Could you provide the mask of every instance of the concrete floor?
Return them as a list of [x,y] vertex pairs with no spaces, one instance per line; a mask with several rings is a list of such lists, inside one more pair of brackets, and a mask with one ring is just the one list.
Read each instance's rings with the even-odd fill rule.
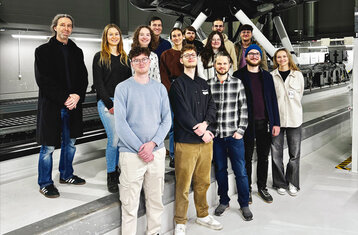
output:
[[[334,167],[350,156],[351,146],[350,134],[342,136],[339,136],[331,142],[314,152],[304,157],[301,161],[300,181],[301,189],[298,195],[295,198],[287,194],[283,196],[278,194],[274,189],[268,188],[274,200],[272,204],[266,204],[255,192],[253,196],[253,203],[250,207],[254,215],[254,219],[248,222],[244,221],[241,216],[236,198],[232,198],[230,206],[230,210],[226,211],[221,217],[214,217],[223,224],[224,229],[220,231],[215,231],[208,229],[196,224],[194,220],[190,220],[187,227],[187,235],[202,234],[208,235],[215,234],[237,235],[238,234],[252,235],[263,234],[267,235],[288,234],[301,235],[358,234],[357,219],[358,221],[358,175],[345,170],[339,170]],[[272,185],[271,176],[267,185]]]

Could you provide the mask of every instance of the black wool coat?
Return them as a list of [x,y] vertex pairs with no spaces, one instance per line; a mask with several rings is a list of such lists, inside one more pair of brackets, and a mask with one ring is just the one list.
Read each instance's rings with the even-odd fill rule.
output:
[[74,42],[69,39],[67,44],[68,48],[68,59],[69,75],[71,83],[71,89],[67,84],[65,62],[63,53],[61,48],[62,44],[53,37],[48,42],[35,49],[35,74],[36,82],[39,88],[37,120],[37,129],[36,138],[38,143],[42,145],[55,146],[60,146],[61,140],[61,109],[65,107],[64,104],[70,94],[74,93],[80,96],[76,109],[69,111],[70,117],[70,137],[75,138],[83,135],[82,108],[82,104],[84,100],[88,83],[88,74],[84,63],[83,52]]

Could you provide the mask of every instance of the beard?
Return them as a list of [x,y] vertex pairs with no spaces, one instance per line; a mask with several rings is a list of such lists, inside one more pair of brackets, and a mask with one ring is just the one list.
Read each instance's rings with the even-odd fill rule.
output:
[[228,72],[228,70],[223,71],[225,72],[221,72],[217,70],[216,69],[216,73],[220,75],[226,75]]
[[261,61],[261,60],[256,61],[258,62],[252,62],[251,60],[247,59],[246,58],[246,63],[250,65],[251,66],[256,66],[260,65]]
[[190,68],[188,69],[195,68],[196,68],[196,65],[184,65],[185,68]]

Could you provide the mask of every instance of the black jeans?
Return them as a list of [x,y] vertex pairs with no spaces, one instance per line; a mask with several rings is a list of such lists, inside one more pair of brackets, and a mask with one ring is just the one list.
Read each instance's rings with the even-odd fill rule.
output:
[[[273,187],[280,188],[287,188],[289,183],[293,184],[299,190],[299,168],[300,158],[301,136],[301,126],[295,128],[281,128],[279,136],[273,137],[271,148],[272,158],[272,167],[273,183]],[[283,158],[284,134],[286,131],[286,135],[289,155],[289,161],[286,168],[286,175],[284,171]]]
[[250,193],[251,191],[251,187],[252,181],[251,177],[252,173],[252,159],[254,148],[254,143],[256,138],[256,142],[257,164],[257,185],[259,189],[265,189],[267,185],[266,184],[267,180],[268,168],[268,156],[270,151],[271,141],[271,134],[268,129],[268,124],[267,120],[255,120],[255,139],[245,138],[244,137],[245,153],[246,169],[248,177],[249,183]]

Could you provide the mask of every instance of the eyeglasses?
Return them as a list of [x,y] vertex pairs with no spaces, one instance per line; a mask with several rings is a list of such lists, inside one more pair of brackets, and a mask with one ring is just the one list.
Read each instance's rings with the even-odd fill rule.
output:
[[140,59],[133,59],[131,62],[134,64],[147,63],[150,59],[147,57]]
[[221,25],[214,25],[215,28],[223,28],[225,26]]
[[185,54],[181,57],[184,57],[186,59],[192,58],[196,58],[198,56],[194,53],[190,54]]
[[260,57],[260,53],[259,52],[253,53],[255,52],[249,52],[247,55],[250,57]]

